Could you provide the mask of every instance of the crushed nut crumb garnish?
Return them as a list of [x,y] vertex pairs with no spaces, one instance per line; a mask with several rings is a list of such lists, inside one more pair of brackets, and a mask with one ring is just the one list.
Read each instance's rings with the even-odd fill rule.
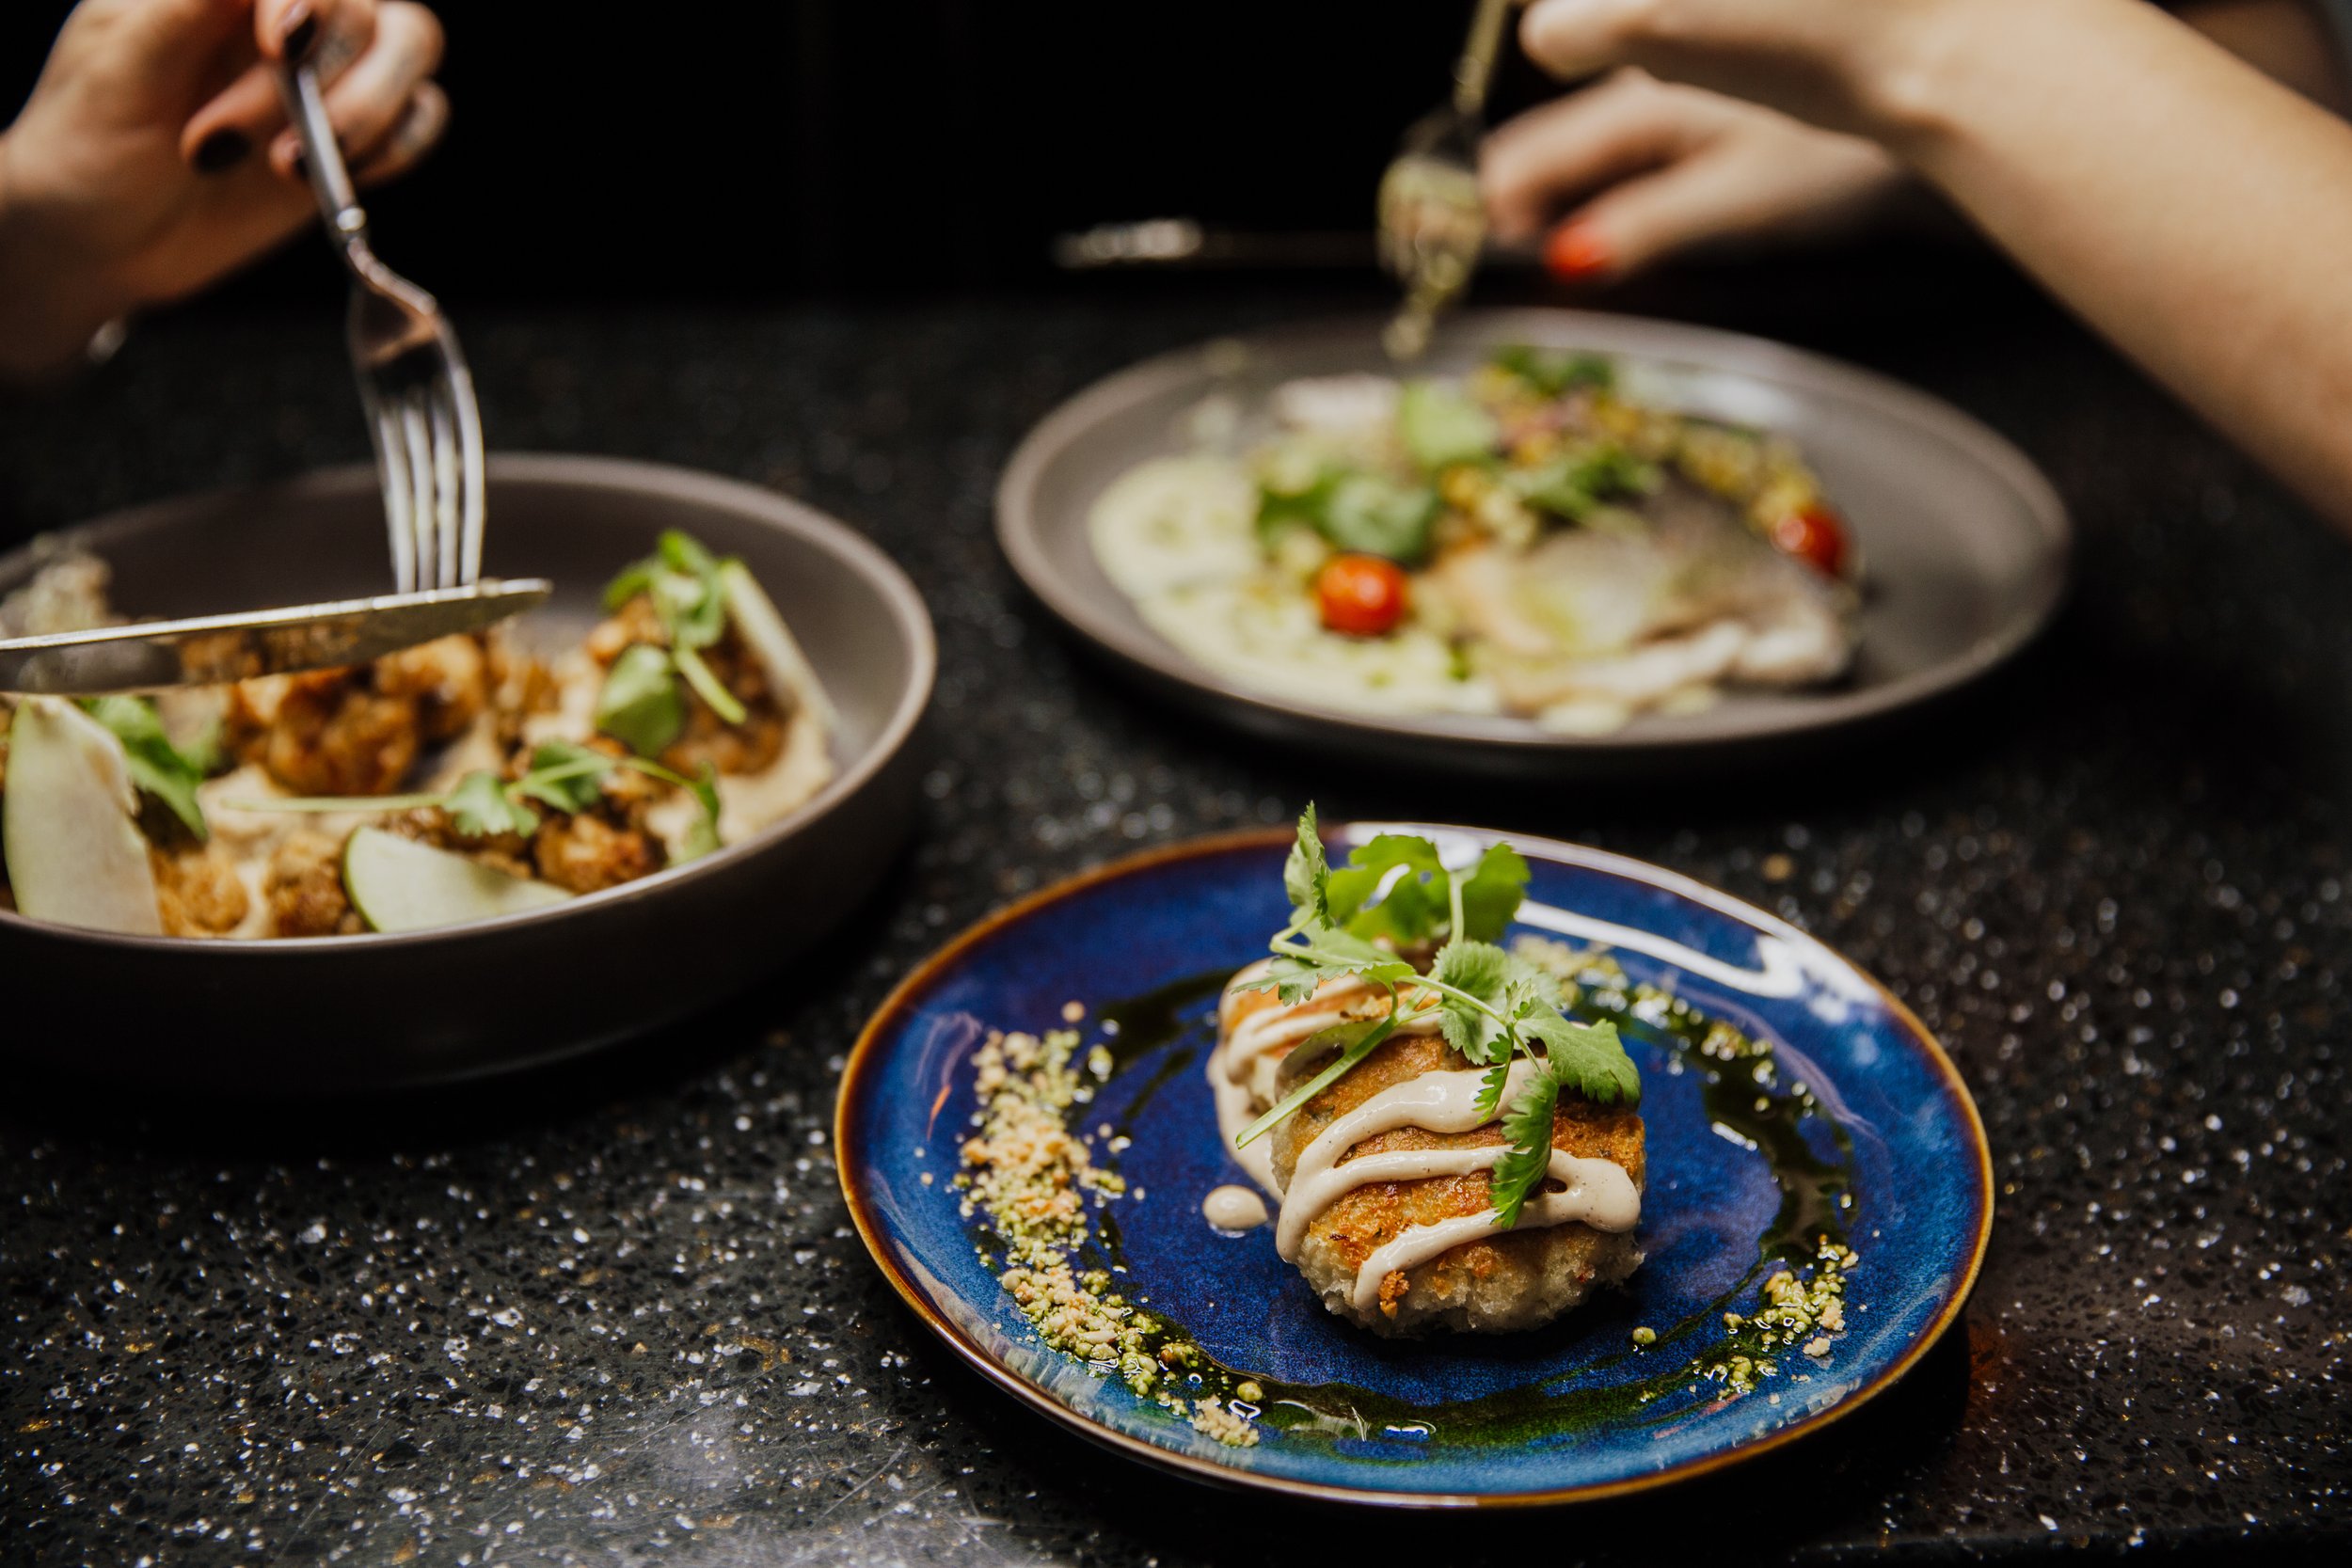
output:
[[1075,1029],[1035,1035],[991,1031],[974,1055],[977,1132],[961,1148],[961,1213],[967,1219],[985,1218],[1002,1254],[981,1253],[1045,1346],[1082,1361],[1098,1376],[1112,1376],[1218,1443],[1244,1447],[1258,1444],[1261,1434],[1236,1388],[1222,1388],[1222,1371],[1179,1326],[1114,1291],[1111,1271],[1084,1262],[1094,1239],[1092,1213],[1126,1192],[1122,1178],[1094,1164],[1088,1140],[1071,1131],[1071,1112],[1091,1101],[1093,1085],[1109,1076],[1114,1058],[1100,1045],[1088,1053],[1083,1071],[1071,1065],[1081,1039]]
[[[1513,953],[1561,978],[1571,1006],[1644,1024],[1723,1071],[1735,1070],[1759,1092],[1753,1104],[1759,1114],[1772,1108],[1772,1096],[1784,1097],[1800,1117],[1827,1115],[1816,1095],[1802,1082],[1780,1084],[1771,1039],[1750,1037],[1661,988],[1633,981],[1612,956],[1544,938],[1523,936],[1513,943]],[[1730,1395],[1747,1394],[1780,1370],[1774,1354],[1795,1347],[1818,1363],[1833,1352],[1832,1337],[1845,1329],[1844,1276],[1859,1261],[1852,1250],[1826,1234],[1810,1242],[1812,1256],[1772,1274],[1761,1286],[1762,1304],[1754,1312],[1723,1311],[1725,1338],[1693,1362],[1693,1376],[1713,1381]],[[1645,1325],[1631,1331],[1635,1346],[1646,1349],[1661,1341],[1658,1332]],[[1851,1192],[1838,1192],[1839,1209],[1850,1206]]]

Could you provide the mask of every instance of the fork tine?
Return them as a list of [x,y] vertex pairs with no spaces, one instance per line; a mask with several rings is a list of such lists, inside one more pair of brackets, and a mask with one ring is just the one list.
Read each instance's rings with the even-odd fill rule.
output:
[[404,438],[404,450],[415,503],[412,509],[412,531],[418,562],[419,586],[428,588],[437,586],[434,471],[430,432],[421,391],[410,391],[401,399],[401,418]]
[[461,473],[460,504],[461,538],[460,584],[469,586],[479,580],[485,529],[486,491],[484,444],[476,398],[469,369],[457,355],[453,341],[448,345],[452,360],[449,392],[455,416]]
[[397,592],[414,592],[418,583],[418,567],[413,529],[409,470],[399,413],[371,394],[367,398],[371,435],[375,449]]
[[459,467],[455,423],[445,390],[437,379],[424,392],[430,424],[435,482],[434,528],[437,562],[437,585],[444,589],[458,586],[458,502]]

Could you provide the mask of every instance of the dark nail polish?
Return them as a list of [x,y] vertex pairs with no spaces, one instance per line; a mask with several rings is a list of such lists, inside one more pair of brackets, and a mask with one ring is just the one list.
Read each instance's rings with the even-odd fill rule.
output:
[[281,37],[284,58],[290,62],[297,62],[306,57],[316,40],[318,29],[317,19],[306,3],[292,8]]
[[234,129],[223,127],[209,135],[199,144],[192,156],[192,166],[201,173],[214,173],[225,170],[239,163],[248,152],[250,145],[246,136]]

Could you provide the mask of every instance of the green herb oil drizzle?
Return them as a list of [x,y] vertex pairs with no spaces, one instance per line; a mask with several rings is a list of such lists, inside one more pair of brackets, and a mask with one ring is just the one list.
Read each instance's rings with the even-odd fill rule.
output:
[[[1657,1328],[1651,1343],[1611,1353],[1550,1378],[1430,1411],[1429,1406],[1343,1383],[1299,1385],[1241,1371],[1214,1359],[1182,1325],[1138,1303],[1133,1308],[1156,1360],[1189,1397],[1211,1397],[1294,1440],[1426,1442],[1440,1434],[1455,1445],[1506,1446],[1614,1422],[1660,1423],[1689,1412],[1677,1393],[1725,1402],[1778,1374],[1780,1361],[1802,1356],[1787,1313],[1727,1314],[1760,1282],[1809,1271],[1835,1278],[1846,1260],[1844,1219],[1853,1206],[1851,1137],[1805,1084],[1783,1082],[1770,1042],[1756,1040],[1658,987],[1632,982],[1613,958],[1542,939],[1522,938],[1514,950],[1561,977],[1574,1016],[1613,1022],[1624,1037],[1649,1041],[1702,1078],[1702,1105],[1713,1124],[1762,1156],[1781,1195],[1776,1213],[1757,1238],[1756,1262],[1729,1290],[1676,1323]],[[1220,993],[1231,971],[1197,974],[1099,1008],[1109,1077],[1204,1025],[1198,1005]],[[1126,1134],[1150,1101],[1198,1060],[1198,1044],[1168,1053],[1128,1102],[1115,1133]],[[1107,1206],[1097,1211],[1090,1262],[1116,1275],[1127,1274],[1118,1222]],[[1658,1363],[1656,1371],[1604,1386],[1589,1386],[1593,1375],[1636,1359]],[[1564,1342],[1584,1335],[1589,1325],[1553,1327],[1521,1338],[1540,1357],[1548,1336]],[[1721,1323],[1728,1332],[1704,1348],[1677,1358],[1668,1351]],[[1806,1141],[1809,1120],[1825,1129],[1834,1153],[1825,1159]]]

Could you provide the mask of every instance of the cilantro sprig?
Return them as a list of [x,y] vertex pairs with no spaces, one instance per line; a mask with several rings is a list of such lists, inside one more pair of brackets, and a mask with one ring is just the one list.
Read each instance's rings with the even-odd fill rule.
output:
[[[1304,1001],[1327,980],[1351,977],[1385,989],[1391,1005],[1385,1016],[1335,1026],[1315,1037],[1335,1057],[1238,1134],[1237,1147],[1263,1136],[1403,1029],[1435,1020],[1449,1046],[1484,1069],[1478,1109],[1488,1117],[1502,1110],[1508,1152],[1491,1175],[1497,1226],[1508,1229],[1549,1170],[1553,1114],[1564,1091],[1602,1105],[1639,1102],[1641,1080],[1611,1022],[1584,1023],[1564,1017],[1562,991],[1554,976],[1495,944],[1519,906],[1530,873],[1525,860],[1506,845],[1491,846],[1467,877],[1451,873],[1428,839],[1385,833],[1356,848],[1341,869],[1329,866],[1311,803],[1302,815],[1283,873],[1292,920],[1271,939],[1272,963],[1254,988],[1274,990],[1284,1005]],[[1522,1059],[1534,1065],[1518,1098],[1503,1111],[1513,1066]],[[1400,955],[1441,939],[1425,974]]]
[[656,755],[675,740],[685,723],[685,707],[675,684],[680,678],[728,725],[742,724],[747,715],[742,704],[718,679],[699,651],[717,642],[725,631],[727,612],[723,560],[682,531],[669,530],[660,534],[655,554],[624,569],[606,589],[606,609],[615,610],[641,594],[645,594],[668,641],[666,647],[640,643],[626,650],[610,670],[596,704],[596,724],[642,754]]
[[112,695],[85,700],[83,709],[122,742],[129,774],[136,788],[164,805],[199,843],[207,839],[210,833],[195,791],[219,766],[216,736],[209,736],[186,749],[176,745],[166,733],[153,702],[140,697]]
[[473,838],[532,834],[541,824],[540,805],[569,816],[590,809],[602,793],[604,783],[618,770],[634,771],[689,791],[701,809],[682,848],[682,859],[696,859],[720,847],[718,826],[720,810],[715,769],[707,762],[700,777],[690,777],[640,755],[616,756],[571,742],[552,741],[535,748],[529,770],[511,782],[487,769],[468,772],[449,791],[368,797],[299,797],[224,802],[240,810],[339,813],[368,813],[433,808],[443,809],[459,836]]

